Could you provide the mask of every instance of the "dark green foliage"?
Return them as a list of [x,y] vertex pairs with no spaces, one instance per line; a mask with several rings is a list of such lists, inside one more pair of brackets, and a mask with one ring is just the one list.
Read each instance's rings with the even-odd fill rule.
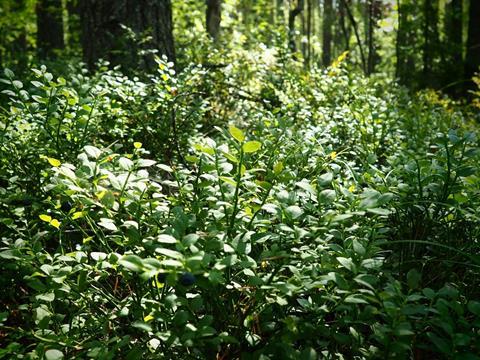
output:
[[[394,86],[378,84],[349,72],[341,58],[325,71],[314,69],[307,76],[291,62],[281,65],[282,53],[260,48],[256,67],[245,67],[241,53],[231,67],[210,71],[192,65],[178,76],[165,61],[158,60],[158,72],[142,82],[105,68],[88,77],[81,68],[67,79],[55,78],[44,68],[34,71],[32,80],[20,83],[11,71],[4,71],[9,105],[2,115],[0,228],[1,232],[2,307],[2,357],[91,358],[266,358],[407,358],[411,357],[450,358],[452,354],[473,359],[480,350],[479,337],[478,245],[479,223],[478,139],[468,121],[468,110],[430,90],[413,96]],[[229,129],[220,119],[229,118]]]
[[[0,329],[0,359],[479,359],[480,347],[480,157],[478,133],[480,89],[471,92],[472,102],[453,100],[434,90],[412,92],[388,80],[387,71],[393,71],[393,46],[386,44],[397,35],[381,23],[375,23],[377,2],[336,1],[328,11],[350,17],[308,27],[340,29],[338,21],[343,20],[342,41],[330,47],[331,66],[318,67],[320,40],[308,33],[311,43],[304,47],[302,19],[316,20],[309,0],[289,25],[301,32],[288,34],[287,14],[302,2],[261,0],[222,1],[222,19],[214,42],[205,29],[206,2],[174,1],[175,36],[178,56],[176,65],[166,57],[151,57],[150,41],[132,29],[131,39],[114,32],[128,57],[115,53],[124,69],[105,62],[83,64],[66,58],[79,52],[71,48],[47,65],[35,65],[23,72],[33,53],[12,59],[0,36],[0,53],[15,71],[5,68],[0,78]],[[404,85],[414,87],[446,81],[443,62],[455,58],[455,49],[440,60],[438,50],[458,38],[458,31],[435,39],[438,23],[420,2],[401,0],[397,74]],[[66,25],[78,26],[79,3],[66,1],[70,17]],[[26,1],[21,11],[7,1],[4,12],[31,13],[34,2]],[[23,31],[17,22],[7,22],[17,37]],[[310,66],[306,69],[301,55],[307,47]],[[68,47],[78,46],[79,38],[66,38]],[[371,15],[368,24],[360,15],[365,12]],[[452,2],[450,12],[458,11],[458,4]],[[395,9],[384,7],[385,17]],[[370,76],[358,74],[363,66]],[[428,32],[431,42],[421,41]],[[302,51],[291,54],[292,45]]]

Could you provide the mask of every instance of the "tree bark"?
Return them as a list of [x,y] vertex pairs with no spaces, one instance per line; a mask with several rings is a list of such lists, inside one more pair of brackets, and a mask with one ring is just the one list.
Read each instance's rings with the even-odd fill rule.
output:
[[474,75],[475,73],[479,72],[480,62],[480,1],[476,0],[470,0],[469,16],[468,27],[468,35],[466,56],[465,63],[465,76],[468,80],[465,85],[467,91],[474,88],[474,83],[470,80]]
[[367,74],[367,67],[365,55],[363,48],[363,46],[360,35],[358,31],[358,26],[352,11],[346,2],[346,0],[341,0],[344,6],[354,31],[355,37],[357,41],[359,48],[362,65],[362,68],[365,74]]
[[424,29],[423,34],[424,38],[423,57],[423,86],[435,87],[435,72],[434,65],[438,52],[438,25],[437,27],[438,19],[438,0],[424,0]]
[[207,32],[213,39],[217,39],[220,31],[221,15],[221,0],[207,0],[206,21]]
[[311,39],[312,29],[312,15],[313,9],[312,4],[312,0],[307,0],[307,22],[306,26],[307,46],[305,60],[306,67],[309,68],[310,66],[311,57],[312,53]]
[[64,40],[62,0],[39,0],[36,5],[37,25],[37,49],[39,58],[43,59],[54,58],[57,51],[65,48]]
[[333,14],[333,4],[332,0],[324,0],[323,7],[323,13],[322,36],[322,62],[325,67],[329,66],[331,63],[331,54],[332,36]]
[[396,54],[397,58],[396,69],[396,76],[399,82],[400,83],[407,86],[411,86],[414,82],[415,70],[415,63],[411,53],[409,51],[412,45],[412,36],[410,30],[412,26],[408,17],[409,13],[411,10],[411,5],[410,0],[397,0],[397,6],[399,15],[396,46]]
[[349,51],[350,49],[350,38],[351,32],[347,25],[345,20],[346,16],[345,3],[341,0],[338,6],[339,6],[339,25],[341,29],[343,36],[345,44],[344,45],[344,51]]
[[375,37],[374,39],[375,30],[377,26],[377,22],[381,15],[381,2],[377,0],[369,0],[367,5],[368,17],[367,42],[368,48],[367,71],[368,75],[372,74],[375,70],[375,66],[378,61],[378,54],[376,50],[375,43]]
[[463,22],[463,0],[452,0],[451,2],[446,4],[444,31],[446,35],[446,40],[444,44],[443,71],[444,69],[443,82],[443,86],[446,91],[456,96],[460,95],[461,91],[461,80],[464,78],[463,73],[463,38],[462,34]]
[[81,3],[82,43],[84,58],[91,70],[94,66],[95,62],[102,58],[106,59],[113,65],[122,65],[126,70],[140,68],[151,71],[155,66],[152,51],[160,55],[165,55],[169,61],[175,62],[175,55],[172,20],[172,9],[170,0],[83,0]]
[[295,38],[295,20],[298,15],[303,11],[304,5],[304,0],[297,0],[297,6],[289,11],[288,25],[289,33],[289,46],[292,53],[295,53],[297,50]]

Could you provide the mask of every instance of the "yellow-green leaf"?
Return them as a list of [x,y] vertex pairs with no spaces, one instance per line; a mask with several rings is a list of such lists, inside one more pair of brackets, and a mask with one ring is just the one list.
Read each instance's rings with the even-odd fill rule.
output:
[[260,142],[256,141],[250,141],[243,144],[243,151],[246,153],[253,153],[257,151],[261,148],[262,144]]
[[242,163],[240,170],[241,177],[242,176],[245,174],[245,173],[247,169],[246,168]]
[[58,160],[57,159],[48,157],[47,159],[51,166],[55,167],[59,167],[61,164],[62,163]]
[[274,174],[277,175],[281,173],[283,171],[284,167],[283,163],[280,161],[276,163],[273,168]]
[[154,319],[154,317],[150,314],[144,317],[144,322],[148,322]]
[[245,140],[245,136],[242,130],[233,125],[229,125],[229,132],[233,138],[240,142],[242,142]]
[[39,214],[39,218],[43,221],[50,223],[51,219],[52,220],[51,216],[44,214],[40,215]]
[[52,219],[50,222],[50,226],[51,225],[56,228],[59,229],[61,223],[56,219]]
[[74,213],[73,212],[72,219],[73,220],[83,217],[86,214],[82,211],[79,211]]

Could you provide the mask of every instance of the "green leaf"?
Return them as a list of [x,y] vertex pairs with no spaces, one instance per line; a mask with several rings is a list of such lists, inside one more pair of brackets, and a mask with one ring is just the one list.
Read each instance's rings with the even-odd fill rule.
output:
[[135,255],[124,255],[119,261],[120,264],[129,270],[134,272],[138,272],[142,271],[143,267],[143,263],[141,258]]
[[246,153],[252,153],[256,152],[260,149],[262,145],[260,142],[256,141],[249,141],[244,144],[243,145],[243,151]]
[[469,300],[467,307],[470,312],[480,317],[480,302],[472,300],[470,302]]
[[179,260],[183,259],[183,255],[177,251],[164,248],[158,248],[154,251],[160,254],[174,259]]
[[98,158],[101,154],[101,150],[96,147],[88,145],[84,147],[84,150],[88,156],[89,157],[93,159],[98,159]]
[[274,174],[277,175],[281,173],[283,171],[284,167],[283,163],[280,161],[278,162],[274,165],[273,170]]
[[296,219],[302,215],[303,213],[302,209],[298,206],[294,205],[287,207],[285,211],[292,219]]
[[243,142],[245,139],[245,137],[243,131],[233,125],[229,125],[229,132],[232,137],[239,142]]
[[16,80],[15,79],[12,83],[14,87],[18,89],[22,89],[23,87],[23,83],[20,81]]
[[119,165],[123,170],[130,171],[133,167],[134,164],[133,161],[125,157],[121,157],[119,160]]
[[116,225],[114,223],[112,219],[105,218],[101,218],[98,224],[99,225],[111,231],[117,231],[118,229]]
[[136,328],[147,332],[151,332],[152,331],[152,327],[148,324],[144,322],[139,321],[135,321],[137,322],[132,323],[132,326]]
[[174,244],[178,242],[177,241],[173,236],[165,234],[162,234],[157,237],[157,242],[162,243],[170,244]]
[[415,269],[411,269],[407,274],[407,281],[408,285],[411,289],[415,289],[419,286],[421,278],[421,274]]
[[45,352],[45,360],[60,360],[64,358],[64,354],[59,350],[55,349],[50,349]]
[[5,76],[10,79],[11,79],[15,76],[13,72],[14,71],[9,70],[11,69],[5,68],[4,71]]
[[353,272],[357,271],[356,270],[355,264],[354,264],[352,259],[350,258],[341,257],[337,257],[337,261],[344,267],[349,270]]

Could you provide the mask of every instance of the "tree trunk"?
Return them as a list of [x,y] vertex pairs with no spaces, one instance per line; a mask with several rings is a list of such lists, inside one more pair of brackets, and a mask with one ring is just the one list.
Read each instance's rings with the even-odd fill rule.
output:
[[424,0],[424,6],[423,10],[424,14],[424,29],[423,34],[424,38],[423,57],[423,85],[426,86],[435,87],[435,74],[434,63],[436,59],[438,51],[438,0]]
[[151,70],[155,68],[153,53],[166,56],[169,61],[175,62],[175,56],[172,19],[172,9],[170,0],[83,0],[81,4],[82,42],[84,59],[92,70],[96,61],[103,58],[109,61],[113,65],[122,65],[126,70],[140,68],[147,70]]
[[304,0],[297,0],[297,6],[289,11],[288,25],[289,33],[289,46],[292,53],[295,53],[297,50],[295,38],[295,20],[298,15],[303,11],[304,5]]
[[410,31],[412,25],[408,19],[408,15],[411,10],[410,0],[397,0],[398,16],[398,25],[396,47],[396,54],[397,58],[396,69],[396,76],[399,82],[400,83],[407,86],[412,86],[415,74],[415,64],[412,55],[409,51],[412,45],[412,37]]
[[46,59],[55,57],[55,52],[64,48],[63,15],[62,0],[39,0],[36,5],[37,25],[37,46],[38,56],[42,59]]
[[313,9],[312,4],[312,0],[307,0],[307,22],[306,26],[307,46],[305,60],[306,67],[308,68],[310,67],[310,63],[312,50],[311,42],[312,26],[312,15]]
[[466,83],[466,90],[474,89],[474,83],[470,80],[476,72],[479,72],[480,62],[480,0],[470,0],[469,16],[468,27],[468,32],[467,49],[465,63],[465,76],[468,80]]
[[355,37],[357,41],[360,53],[360,56],[362,65],[362,69],[365,74],[367,73],[367,67],[365,55],[361,38],[358,30],[358,26],[352,11],[348,4],[347,5],[346,0],[341,0],[345,8],[346,13],[350,21],[354,31]]
[[460,95],[461,89],[461,85],[460,81],[464,78],[463,73],[463,41],[462,37],[463,19],[463,0],[452,0],[451,2],[446,4],[445,17],[445,28],[446,40],[444,44],[443,71],[444,69],[443,84],[444,89],[451,94],[456,96]]
[[213,39],[217,39],[219,34],[220,29],[221,17],[221,0],[207,0],[206,21],[207,32]]
[[349,4],[345,5],[343,1],[340,1],[339,5],[339,25],[341,29],[342,35],[343,33],[344,42],[345,42],[343,50],[345,51],[349,51],[350,49],[350,40],[351,32],[345,20],[346,18],[346,12],[345,7]]
[[324,0],[323,7],[323,15],[322,38],[322,62],[325,67],[329,66],[331,63],[331,54],[332,36],[333,12],[333,7],[332,0]]
[[368,15],[367,42],[368,48],[367,71],[368,75],[372,74],[375,70],[375,66],[378,61],[378,54],[376,50],[374,37],[376,26],[377,28],[377,22],[381,15],[381,2],[378,0],[369,0],[367,6]]

